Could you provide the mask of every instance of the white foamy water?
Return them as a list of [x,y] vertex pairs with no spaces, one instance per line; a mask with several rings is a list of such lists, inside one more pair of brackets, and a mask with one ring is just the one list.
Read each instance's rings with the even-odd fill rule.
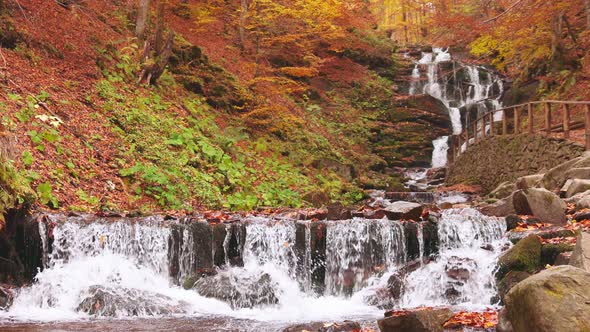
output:
[[432,164],[432,168],[438,168],[446,166],[448,160],[448,156],[449,144],[448,146],[449,136],[443,136],[433,141],[434,151],[433,149]]
[[[98,287],[123,300],[117,307],[116,317],[123,318],[132,316],[183,317],[220,317],[282,323],[355,319],[374,320],[382,316],[382,310],[366,303],[367,296],[386,283],[390,274],[407,263],[406,233],[403,224],[397,221],[356,219],[326,222],[325,291],[323,296],[318,296],[312,289],[310,276],[312,260],[308,249],[305,257],[298,257],[295,243],[300,243],[303,229],[304,248],[309,249],[311,244],[311,223],[263,218],[251,218],[246,221],[243,267],[225,267],[219,275],[226,275],[234,286],[245,291],[259,286],[248,281],[264,273],[270,277],[278,304],[234,309],[227,302],[202,296],[194,290],[186,290],[176,285],[168,274],[168,248],[170,228],[155,222],[142,224],[125,221],[84,223],[77,219],[57,224],[53,230],[54,240],[47,268],[38,274],[34,285],[21,290],[9,312],[0,312],[0,319],[44,321],[78,321],[93,318],[77,309],[93,288]],[[455,257],[472,259],[478,264],[470,279],[458,289],[462,295],[452,303],[462,306],[478,307],[490,304],[485,301],[493,294],[492,270],[498,252],[479,249],[482,244],[499,245],[504,225],[499,219],[485,217],[470,209],[445,211],[438,231],[441,243],[440,257],[407,276],[406,294],[398,305],[402,307],[449,304],[448,296],[443,293],[449,281],[445,273],[445,266]],[[424,258],[425,245],[422,225],[418,225],[417,233],[420,260]],[[159,310],[166,310],[175,309],[174,314],[162,314]]]

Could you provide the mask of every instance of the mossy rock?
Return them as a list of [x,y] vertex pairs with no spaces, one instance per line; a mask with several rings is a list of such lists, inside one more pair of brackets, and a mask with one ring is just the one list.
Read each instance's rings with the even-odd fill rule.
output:
[[566,252],[574,250],[574,245],[563,243],[558,244],[543,244],[541,251],[541,263],[544,265],[548,264],[553,266],[557,257],[560,253]]
[[542,266],[541,254],[542,248],[542,243],[536,235],[532,234],[520,241],[500,257],[498,261],[498,271],[495,277],[499,280],[503,278],[509,271],[524,271],[532,274],[539,270]]

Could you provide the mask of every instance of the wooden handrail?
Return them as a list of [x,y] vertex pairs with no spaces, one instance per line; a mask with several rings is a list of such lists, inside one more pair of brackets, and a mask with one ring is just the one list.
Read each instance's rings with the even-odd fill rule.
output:
[[[451,143],[461,144],[456,148],[453,146],[451,160],[457,160],[458,156],[463,153],[462,148],[462,144],[464,141],[467,149],[491,136],[496,135],[494,123],[495,114],[502,111],[502,125],[499,135],[509,135],[508,130],[508,114],[513,116],[513,122],[512,134],[518,134],[522,133],[535,134],[535,119],[544,119],[542,132],[548,136],[555,132],[562,132],[564,139],[570,139],[570,131],[584,128],[585,134],[585,144],[586,150],[590,150],[590,101],[567,101],[543,100],[514,105],[487,112],[479,116],[464,127],[464,131],[456,138],[451,139]],[[571,116],[572,108],[576,106],[583,106],[583,110],[584,116],[582,121],[572,121]],[[562,112],[561,123],[555,124],[553,122],[552,112],[559,110]],[[541,117],[534,115],[536,109],[539,109],[538,104],[545,115]],[[521,122],[525,120],[528,122],[526,128],[521,128]],[[474,134],[470,138],[470,130]],[[473,138],[473,142],[469,141]]]

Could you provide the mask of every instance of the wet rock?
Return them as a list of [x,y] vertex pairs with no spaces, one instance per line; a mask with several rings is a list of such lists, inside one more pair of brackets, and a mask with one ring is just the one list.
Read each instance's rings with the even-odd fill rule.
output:
[[323,220],[327,219],[328,213],[327,209],[312,209],[314,210],[301,211],[299,215],[299,219],[302,220]]
[[352,217],[351,210],[343,206],[342,203],[339,202],[328,205],[327,212],[327,219],[330,220],[344,220],[351,219]]
[[492,191],[489,195],[489,196],[493,198],[502,199],[507,197],[511,195],[512,193],[513,192],[517,190],[517,188],[515,184],[507,181],[502,183]]
[[213,262],[215,266],[220,267],[226,264],[225,257],[225,250],[224,245],[227,234],[226,225],[222,223],[218,223],[211,226],[212,230],[212,236]]
[[515,285],[532,275],[528,272],[522,271],[509,271],[497,284],[498,294],[503,302],[505,297],[505,296]]
[[570,261],[570,265],[571,265],[584,270],[590,273],[590,233],[582,232],[577,238],[577,242],[575,247],[572,253]]
[[406,244],[406,251],[407,259],[411,261],[419,258],[420,254],[420,249],[418,235],[418,227],[421,226],[414,222],[408,222],[403,224]]
[[404,291],[405,281],[403,277],[400,273],[393,273],[388,280],[387,284],[387,288],[390,294],[393,299],[397,300],[401,299],[402,296]]
[[532,234],[540,237],[544,239],[548,239],[562,237],[568,237],[577,236],[576,230],[575,231],[557,226],[554,226],[549,228],[541,230],[537,230],[520,232],[516,232],[512,231],[508,233],[508,238],[512,243],[516,244],[521,240]]
[[517,189],[524,190],[541,186],[541,183],[544,176],[544,174],[536,174],[534,175],[530,175],[521,177],[516,180],[516,185]]
[[477,270],[477,264],[474,260],[467,258],[461,258],[456,256],[450,257],[445,267],[445,271],[448,277],[455,280],[464,281],[468,280],[470,278],[472,271]]
[[444,308],[428,308],[430,309],[417,310],[406,312],[379,320],[378,324],[381,332],[397,332],[401,331],[408,332],[443,332],[443,324],[453,315],[450,309]]
[[496,327],[496,331],[499,332],[514,332],[514,330],[511,323],[510,322],[507,318],[506,312],[505,308],[502,308],[498,314],[498,324]]
[[578,268],[570,266],[558,266],[543,271],[526,279],[515,286],[509,291],[505,298],[506,317],[510,322],[515,331],[536,331],[540,332],[569,331],[587,331],[590,327],[590,273]]
[[367,219],[382,219],[386,217],[386,215],[384,211],[382,210],[366,210],[364,211],[363,212],[363,217]]
[[0,286],[0,311],[9,309],[13,302],[14,296],[14,294],[11,289],[10,289],[6,287]]
[[438,255],[440,245],[440,241],[438,233],[438,224],[432,221],[422,222],[422,230],[424,246],[424,250],[423,257],[427,258]]
[[421,215],[423,211],[423,207],[421,204],[403,201],[398,201],[390,204],[385,208],[381,210],[390,220],[420,220]]
[[242,255],[245,243],[246,237],[246,228],[245,224],[241,223],[233,223],[226,229],[228,233],[226,236],[230,239],[226,238],[227,244],[224,243],[225,249],[227,255],[228,263],[232,266],[243,266],[243,257]]
[[506,221],[507,227],[506,231],[509,231],[517,227],[520,222],[521,224],[522,220],[519,216],[515,215],[509,215],[506,217]]
[[81,303],[78,305],[77,310],[95,316],[107,317],[146,316],[154,316],[176,314],[186,313],[187,303],[179,303],[168,297],[163,295],[135,289],[123,289],[106,288],[99,286],[92,286],[88,291]]
[[557,195],[545,189],[539,188],[533,188],[526,190],[521,190],[514,193],[513,198],[513,202],[516,214],[525,215],[532,215],[537,218],[546,223],[559,224],[565,224],[567,220],[565,213],[566,205]]
[[183,281],[182,285],[184,289],[189,290],[187,289],[192,289],[197,281],[202,278],[207,277],[213,276],[217,274],[217,270],[212,268],[210,269],[202,269],[198,271],[195,272],[195,274],[188,277]]
[[590,180],[582,179],[572,179],[571,182],[568,187],[566,193],[566,197],[568,198],[573,196],[576,194],[584,192],[590,190]]
[[276,285],[268,274],[264,273],[259,275],[235,274],[225,271],[213,276],[202,277],[195,282],[192,288],[198,292],[202,296],[221,300],[228,303],[233,308],[249,308],[261,306],[272,305],[278,303],[278,299],[275,293]]
[[315,293],[319,295],[323,294],[325,286],[326,263],[326,233],[327,229],[325,223],[315,222],[310,225],[310,240],[311,262],[311,277],[312,287]]
[[318,323],[300,324],[285,328],[282,332],[305,332],[303,331],[312,332],[353,332],[360,331],[361,327],[358,322],[348,321],[336,323]]
[[541,251],[542,243],[536,235],[531,234],[517,243],[498,259],[498,271],[496,275],[496,279],[501,279],[510,271],[524,271],[530,273],[534,273],[541,268]]

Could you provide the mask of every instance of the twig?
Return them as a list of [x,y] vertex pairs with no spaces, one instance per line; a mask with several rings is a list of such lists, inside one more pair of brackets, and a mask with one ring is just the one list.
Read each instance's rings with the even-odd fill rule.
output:
[[483,22],[485,24],[496,20],[505,15],[518,5],[518,4],[522,2],[524,0],[518,0],[502,13],[494,17]]
[[20,10],[23,16],[30,24],[31,21],[30,20],[25,13],[24,9],[23,8],[19,2],[18,0],[11,0],[14,1],[16,3]]

